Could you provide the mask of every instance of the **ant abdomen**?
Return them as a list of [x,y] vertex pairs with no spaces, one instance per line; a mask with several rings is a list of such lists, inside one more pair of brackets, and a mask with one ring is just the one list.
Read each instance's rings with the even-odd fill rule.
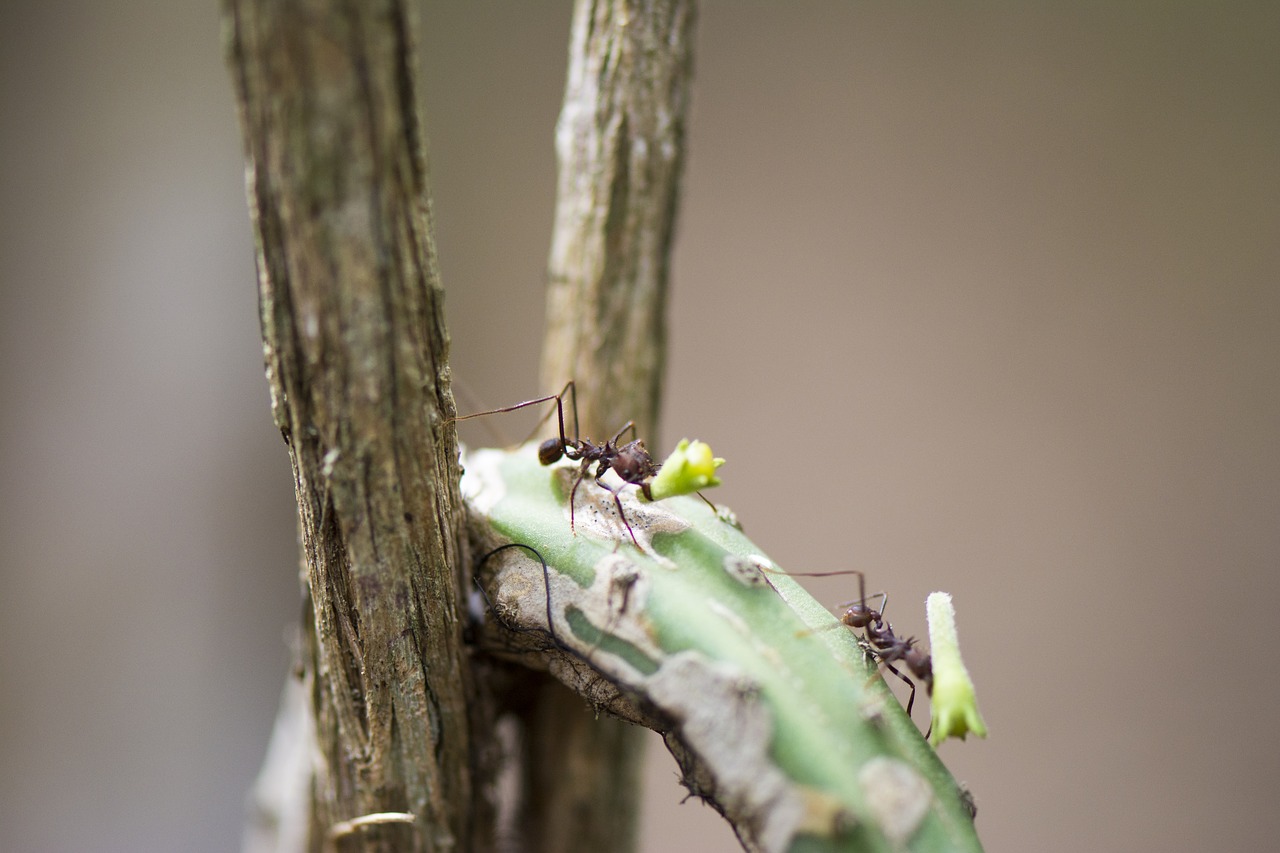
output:
[[563,457],[564,451],[564,440],[557,438],[552,438],[546,440],[539,445],[538,456],[541,464],[545,466],[550,465],[558,461]]
[[920,649],[912,646],[904,657],[904,661],[914,674],[925,682],[927,689],[932,693],[933,676],[931,656]]

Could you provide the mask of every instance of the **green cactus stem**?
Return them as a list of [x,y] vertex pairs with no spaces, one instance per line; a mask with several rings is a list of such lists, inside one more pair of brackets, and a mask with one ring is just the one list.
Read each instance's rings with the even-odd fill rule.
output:
[[578,487],[572,532],[567,497],[579,472],[577,464],[541,466],[532,445],[513,451],[479,451],[464,457],[463,486],[480,555],[507,541],[526,544],[545,560],[545,566],[525,548],[509,548],[482,562],[482,580],[492,612],[480,637],[485,648],[542,666],[601,710],[659,731],[683,769],[685,785],[725,815],[749,851],[977,851],[981,848],[955,782],[880,678],[876,666],[855,637],[728,521],[696,496],[642,502],[633,486],[622,489],[622,506],[639,547],[633,543],[610,494],[586,477]]

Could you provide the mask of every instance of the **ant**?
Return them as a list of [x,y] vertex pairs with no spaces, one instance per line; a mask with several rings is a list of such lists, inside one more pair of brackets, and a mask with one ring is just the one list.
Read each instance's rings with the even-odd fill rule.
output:
[[893,665],[898,661],[917,679],[924,683],[926,691],[931,695],[933,683],[932,659],[930,655],[917,646],[915,637],[902,638],[894,634],[891,623],[884,619],[884,612],[887,608],[887,593],[875,593],[872,598],[880,597],[881,601],[878,609],[867,603],[864,572],[854,569],[827,572],[801,572],[794,575],[818,577],[851,574],[857,574],[859,581],[859,599],[846,603],[847,607],[839,621],[850,628],[863,631],[865,641],[878,662],[908,685],[910,692],[906,708],[907,714],[911,715],[916,693],[916,682]]
[[[634,421],[628,421],[610,440],[598,445],[588,438],[580,437],[576,401],[576,384],[570,379],[560,393],[548,395],[509,406],[459,417],[457,421],[493,414],[509,412],[555,400],[559,437],[546,439],[538,447],[538,459],[543,466],[553,465],[562,458],[582,462],[569,495],[571,531],[575,528],[575,497],[579,486],[589,473],[592,465],[597,465],[593,477],[595,483],[612,495],[622,521],[636,547],[640,546],[633,530],[624,513],[618,491],[601,480],[610,469],[619,476],[625,485],[637,485],[647,500],[653,500],[648,481],[659,471],[660,464],[654,462],[641,440],[637,439]],[[573,413],[574,438],[566,438],[562,400],[566,393],[570,394]],[[620,440],[630,430],[632,437],[630,442],[619,445]]]
[[911,688],[906,710],[910,717],[916,693],[916,683],[894,666],[894,661],[901,661],[914,677],[923,682],[928,693],[932,693],[933,677],[931,656],[918,647],[914,637],[900,638],[894,634],[891,623],[884,619],[884,611],[887,607],[887,595],[883,594],[879,610],[866,603],[864,574],[860,571],[852,570],[859,576],[860,597],[856,603],[852,603],[841,617],[841,622],[851,628],[863,630],[865,639],[880,663],[906,683]]

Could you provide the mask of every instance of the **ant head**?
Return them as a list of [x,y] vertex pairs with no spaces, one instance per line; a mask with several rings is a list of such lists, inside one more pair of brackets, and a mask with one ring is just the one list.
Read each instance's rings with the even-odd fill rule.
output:
[[860,629],[880,620],[880,613],[864,603],[859,603],[851,605],[842,616],[841,621],[847,626]]
[[562,458],[564,451],[564,444],[562,440],[558,438],[552,438],[546,440],[540,444],[538,451],[539,462],[543,465],[550,465],[556,462]]

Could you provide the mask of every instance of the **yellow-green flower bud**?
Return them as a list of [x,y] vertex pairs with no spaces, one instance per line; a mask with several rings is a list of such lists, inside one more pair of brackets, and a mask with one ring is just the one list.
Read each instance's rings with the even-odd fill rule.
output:
[[928,596],[926,604],[933,672],[932,709],[932,730],[928,741],[935,747],[948,737],[964,739],[969,732],[984,738],[988,732],[977,707],[974,686],[960,656],[955,621],[955,613],[950,594],[935,591]]
[[662,463],[658,472],[649,484],[648,497],[655,502],[673,496],[689,494],[720,484],[720,480],[715,476],[715,471],[726,461],[722,458],[713,457],[710,447],[701,441],[681,439],[673,453]]

